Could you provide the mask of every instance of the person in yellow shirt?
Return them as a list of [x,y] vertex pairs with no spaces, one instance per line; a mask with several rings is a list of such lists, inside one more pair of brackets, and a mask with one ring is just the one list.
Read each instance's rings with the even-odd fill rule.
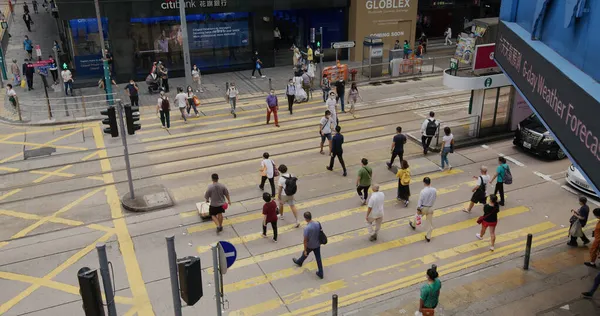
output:
[[313,51],[310,45],[307,45],[307,59],[309,65],[313,60]]
[[399,180],[398,179],[397,200],[403,202],[404,202],[405,207],[408,206],[409,202],[410,193],[410,189],[409,185],[410,185],[411,176],[408,162],[405,160],[401,160],[401,168],[397,172],[396,176]]

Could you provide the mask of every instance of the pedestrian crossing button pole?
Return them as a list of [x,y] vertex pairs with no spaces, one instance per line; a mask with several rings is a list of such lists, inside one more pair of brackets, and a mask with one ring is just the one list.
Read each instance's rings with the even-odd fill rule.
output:
[[526,248],[524,260],[524,265],[523,269],[528,271],[530,258],[532,243],[532,234],[528,234],[527,237]]
[[333,294],[332,297],[332,316],[337,316],[338,314],[338,296],[337,294]]

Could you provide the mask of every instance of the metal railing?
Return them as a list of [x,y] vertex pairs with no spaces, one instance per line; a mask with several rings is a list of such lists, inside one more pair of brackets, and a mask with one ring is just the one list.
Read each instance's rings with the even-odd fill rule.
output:
[[467,117],[453,120],[446,121],[442,121],[439,128],[436,136],[434,137],[435,141],[431,146],[432,148],[441,149],[440,146],[442,145],[441,140],[442,136],[444,136],[443,131],[445,127],[450,127],[452,133],[454,137],[455,144],[470,140],[478,137],[478,133],[480,117],[476,115],[472,115]]
[[[79,95],[54,98],[19,99],[17,106],[13,107],[7,99],[5,100],[6,110],[14,111],[15,119],[18,117],[18,121],[24,121],[41,120],[45,118],[49,120],[64,117],[69,117],[73,120],[84,118],[89,118],[100,117],[100,111],[106,109],[108,103],[106,94],[98,94],[96,95]],[[116,97],[117,93],[113,93],[114,103],[119,101]]]
[[348,72],[348,80],[352,82],[363,82],[372,80],[397,78],[406,77],[412,77],[418,75],[427,74],[442,73],[445,69],[449,67],[450,59],[454,56],[435,56],[433,57],[428,57],[412,59],[404,59],[397,69],[392,69],[392,66],[390,62],[352,67],[349,67]]

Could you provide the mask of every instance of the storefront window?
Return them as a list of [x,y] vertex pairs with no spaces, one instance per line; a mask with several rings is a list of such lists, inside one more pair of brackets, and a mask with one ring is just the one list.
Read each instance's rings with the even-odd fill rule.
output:
[[[187,15],[188,42],[190,47],[191,63],[204,70],[214,68],[226,68],[241,64],[249,63],[251,54],[249,23],[249,14],[244,12],[226,13]],[[146,74],[150,72],[153,62],[161,60],[169,70],[182,70],[184,66],[183,57],[183,36],[181,32],[179,16],[162,16],[147,18],[131,18],[131,27],[135,48],[135,66],[137,74]]]
[[484,102],[482,115],[481,128],[486,128],[508,126],[509,120],[511,86],[497,88],[489,89],[484,90]]
[[[90,18],[88,19],[74,19],[69,21],[69,33],[72,40],[69,44],[78,77],[98,77],[103,74],[102,63],[101,37],[98,28],[98,23],[96,18]],[[103,34],[103,39],[108,39],[108,18],[102,18]],[[107,48],[110,46],[105,42]]]

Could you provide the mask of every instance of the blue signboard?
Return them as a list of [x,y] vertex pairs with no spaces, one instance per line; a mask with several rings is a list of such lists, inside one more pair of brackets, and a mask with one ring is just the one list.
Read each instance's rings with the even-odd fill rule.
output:
[[190,23],[188,26],[188,32],[190,47],[190,49],[206,49],[247,46],[249,43],[249,32],[248,21],[233,21],[229,22],[221,21],[223,22],[199,23]]
[[96,77],[100,78],[103,74],[103,65],[102,56],[99,54],[95,55],[75,56],[75,67],[77,71],[77,77]]
[[219,241],[219,243],[223,252],[226,261],[227,267],[228,268],[232,266],[235,261],[237,257],[237,251],[234,245],[226,241]]

